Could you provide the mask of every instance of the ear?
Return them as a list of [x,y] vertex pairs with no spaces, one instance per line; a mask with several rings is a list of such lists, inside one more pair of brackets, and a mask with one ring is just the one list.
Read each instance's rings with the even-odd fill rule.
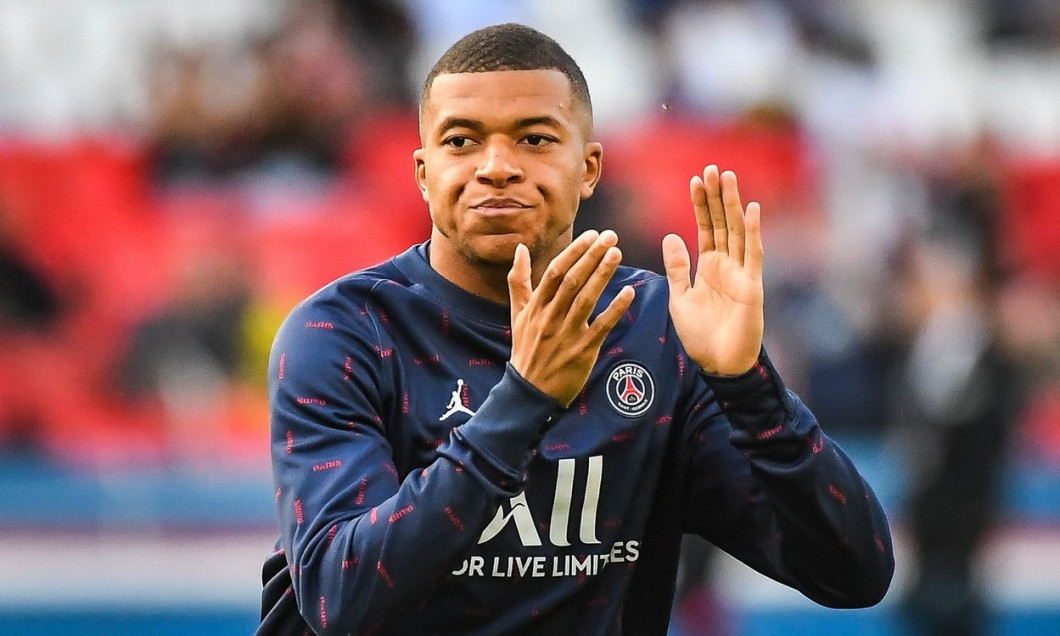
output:
[[415,176],[417,184],[421,192],[421,195],[424,201],[428,201],[428,193],[425,166],[425,161],[424,156],[425,152],[422,147],[414,151],[413,156],[415,167]]
[[602,171],[602,155],[603,151],[602,144],[598,142],[588,142],[585,146],[585,153],[584,157],[585,167],[581,185],[580,196],[582,200],[589,198],[593,193],[601,177]]

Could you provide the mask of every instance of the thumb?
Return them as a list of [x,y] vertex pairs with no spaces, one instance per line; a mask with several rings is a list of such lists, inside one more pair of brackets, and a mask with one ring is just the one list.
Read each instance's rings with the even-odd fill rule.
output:
[[516,248],[511,269],[507,277],[509,290],[511,318],[514,326],[515,319],[522,311],[532,296],[531,275],[531,264],[529,250],[524,244],[520,243]]
[[676,297],[685,293],[690,288],[690,256],[686,245],[682,238],[675,234],[668,234],[663,238],[662,245],[663,261],[671,297]]

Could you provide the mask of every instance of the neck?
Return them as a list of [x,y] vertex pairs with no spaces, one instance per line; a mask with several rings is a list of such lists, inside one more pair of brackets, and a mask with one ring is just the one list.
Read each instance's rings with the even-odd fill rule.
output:
[[472,264],[466,261],[459,261],[455,263],[446,263],[440,266],[435,264],[432,259],[432,265],[438,273],[451,282],[471,293],[501,305],[509,306],[510,298],[507,280],[507,275],[510,269],[510,265],[486,263]]
[[443,277],[466,291],[501,305],[509,306],[510,300],[507,278],[511,263],[492,263],[484,261],[475,261],[462,254],[449,254],[444,241],[433,240],[430,245],[428,257],[431,267]]

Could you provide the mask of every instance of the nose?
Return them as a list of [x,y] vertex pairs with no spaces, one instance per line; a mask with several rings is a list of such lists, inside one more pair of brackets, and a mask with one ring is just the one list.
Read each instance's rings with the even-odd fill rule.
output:
[[480,182],[492,185],[496,187],[502,187],[511,182],[517,182],[523,178],[523,172],[515,156],[516,149],[505,141],[494,141],[487,144],[482,161],[476,172],[476,177]]

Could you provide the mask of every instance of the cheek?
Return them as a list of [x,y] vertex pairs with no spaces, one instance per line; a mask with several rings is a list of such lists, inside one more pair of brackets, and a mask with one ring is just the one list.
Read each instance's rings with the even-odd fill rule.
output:
[[427,198],[429,213],[433,223],[441,228],[455,228],[459,221],[457,211],[459,199],[464,189],[464,182],[459,179],[456,171],[450,167],[446,168],[437,168],[432,171],[428,167],[426,181],[428,192]]
[[439,165],[432,169],[428,168],[426,181],[432,199],[450,201],[462,192],[467,181],[464,168],[458,165]]

